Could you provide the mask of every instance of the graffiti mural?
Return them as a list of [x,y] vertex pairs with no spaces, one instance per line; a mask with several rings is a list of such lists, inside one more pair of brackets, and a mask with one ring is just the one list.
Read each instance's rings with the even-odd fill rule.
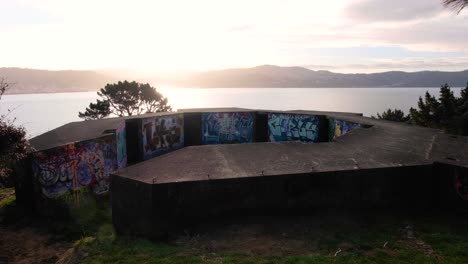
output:
[[126,166],[127,162],[127,157],[126,138],[125,121],[123,121],[121,125],[116,129],[117,154],[117,158],[118,168],[123,168]]
[[114,135],[110,135],[96,139],[69,144],[46,150],[33,153],[32,160],[32,165],[33,175],[39,184],[43,194],[47,197],[52,198],[58,197],[72,190],[76,190],[87,187],[91,188],[94,193],[99,194],[103,194],[109,190],[109,174],[118,168],[117,160],[116,139]]
[[252,142],[253,133],[254,115],[249,112],[227,112],[223,113],[218,112],[214,113],[202,113],[202,144],[221,144],[244,143],[248,143]]
[[177,114],[175,115],[169,115],[152,118],[142,119],[142,141],[143,159],[145,160],[170,151],[184,147],[183,114]]
[[289,114],[269,113],[268,118],[269,138],[271,142],[292,141],[315,142],[319,141],[319,118],[315,116],[310,115],[294,114]]
[[343,135],[352,130],[358,127],[360,127],[360,124],[332,118],[329,118],[329,141],[333,141],[334,140],[338,137]]

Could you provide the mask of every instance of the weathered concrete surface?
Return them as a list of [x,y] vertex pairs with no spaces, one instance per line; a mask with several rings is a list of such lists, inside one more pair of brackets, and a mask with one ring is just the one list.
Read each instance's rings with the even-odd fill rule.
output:
[[110,118],[108,119],[96,120],[72,122],[40,135],[29,140],[32,146],[37,150],[44,150],[75,142],[98,138],[117,128],[124,120],[120,118]]
[[117,117],[94,120],[78,121],[69,123],[49,131],[33,138],[29,140],[32,146],[37,150],[43,150],[75,142],[98,138],[108,133],[116,132],[115,130],[123,121],[127,120],[148,118],[150,117],[175,114],[173,113],[150,113],[152,114],[147,114],[135,116]]
[[336,142],[320,143],[305,143],[295,142],[192,146],[134,165],[116,172],[111,178],[113,213],[114,224],[118,232],[148,236],[160,236],[172,228],[178,228],[188,221],[209,217],[214,214],[236,211],[240,212],[249,211],[300,209],[306,211],[318,206],[431,206],[437,202],[453,205],[460,202],[453,188],[453,175],[468,175],[468,138],[448,135],[438,130],[367,118],[356,114],[309,111],[288,111],[294,113],[320,115],[362,124],[362,128],[357,128],[338,138]]

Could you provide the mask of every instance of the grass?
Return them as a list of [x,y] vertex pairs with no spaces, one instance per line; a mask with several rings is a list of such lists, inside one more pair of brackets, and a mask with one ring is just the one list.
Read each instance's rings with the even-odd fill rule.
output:
[[14,205],[16,201],[16,197],[14,194],[14,189],[12,188],[0,188],[0,209],[3,208],[5,208],[9,206],[13,206]]
[[[181,244],[154,242],[148,240],[117,237],[112,241],[103,241],[97,238],[86,238],[88,243],[79,243],[78,249],[82,252],[86,252],[83,263],[244,263],[276,263],[280,264],[299,263],[468,263],[468,227],[462,217],[450,216],[400,217],[399,216],[385,220],[361,225],[354,223],[337,226],[333,222],[320,225],[320,231],[313,236],[305,238],[309,244],[311,249],[309,253],[298,255],[261,255],[241,253],[229,250],[198,251],[195,255],[191,249],[192,244]],[[414,238],[407,238],[406,234],[408,225],[413,227]],[[342,250],[335,256],[338,249]]]
[[[382,213],[322,215],[318,214],[312,217],[299,220],[293,217],[288,220],[282,219],[276,223],[274,219],[261,223],[259,230],[252,233],[252,226],[244,227],[249,232],[242,232],[242,225],[231,223],[221,223],[215,220],[213,225],[207,224],[212,230],[192,230],[186,240],[179,241],[177,236],[165,242],[160,242],[143,239],[117,236],[113,228],[107,200],[96,203],[91,200],[82,199],[79,206],[70,208],[70,213],[76,221],[55,223],[53,227],[47,229],[56,244],[65,241],[72,246],[72,253],[69,257],[74,257],[79,262],[67,261],[61,263],[236,263],[276,263],[280,264],[309,263],[468,263],[468,232],[467,215],[458,215],[452,212],[393,213],[387,212]],[[15,199],[10,190],[0,189],[0,212],[8,212],[8,208],[15,208]],[[282,251],[282,247],[294,248],[297,241],[301,242],[299,251],[293,253]],[[231,241],[249,241],[253,239],[254,243],[237,245]],[[271,248],[260,244],[274,241],[282,243],[272,244]],[[216,244],[229,245],[226,247],[216,247]]]
[[313,254],[298,256],[259,256],[243,254],[227,253],[217,253],[198,255],[189,255],[184,253],[184,249],[180,247],[176,247],[165,244],[155,243],[145,240],[119,240],[110,245],[100,245],[98,242],[94,241],[86,245],[82,244],[80,249],[87,252],[87,256],[82,263],[282,263],[286,264],[293,263],[438,263],[437,259],[426,256],[422,253],[400,246],[397,254],[390,254],[383,250],[377,250],[371,255],[366,255],[362,253],[346,253],[342,255],[335,256],[326,254]]

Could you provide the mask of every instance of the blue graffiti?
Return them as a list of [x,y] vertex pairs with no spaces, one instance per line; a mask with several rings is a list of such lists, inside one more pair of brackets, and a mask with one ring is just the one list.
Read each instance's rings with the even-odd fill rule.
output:
[[32,168],[34,177],[40,185],[45,196],[51,198],[57,197],[73,190],[77,190],[84,187],[91,187],[96,194],[100,194],[109,191],[109,174],[117,169],[117,165],[115,136],[112,135],[92,140],[79,142],[62,146],[47,150],[37,152],[33,154]]
[[252,142],[254,118],[253,114],[248,112],[229,112],[225,113],[202,113],[202,144],[219,144],[242,143],[248,143]]
[[271,142],[292,141],[317,142],[319,138],[319,118],[315,116],[298,114],[286,114],[268,113],[268,119],[269,137]]

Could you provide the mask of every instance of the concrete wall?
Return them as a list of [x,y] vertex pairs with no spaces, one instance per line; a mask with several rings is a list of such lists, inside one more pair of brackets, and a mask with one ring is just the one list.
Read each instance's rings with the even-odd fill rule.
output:
[[[148,184],[134,181],[112,174],[112,186],[118,185],[122,188],[113,192],[113,212],[114,226],[119,233],[140,235],[148,237],[162,236],[171,229],[179,229],[194,222],[201,221],[216,215],[253,213],[260,214],[267,212],[277,214],[295,211],[306,214],[320,208],[340,207],[353,208],[384,208],[388,207],[405,208],[429,208],[446,200],[445,187],[441,182],[447,183],[452,179],[434,169],[432,165],[402,167],[318,173],[255,177],[162,184]],[[152,193],[142,201],[134,198],[132,193],[140,193],[144,190]]]
[[34,183],[40,191],[42,195],[48,198],[57,198],[74,190],[78,190],[84,188],[88,188],[96,194],[102,194],[109,191],[109,174],[117,169],[119,165],[117,157],[117,139],[115,134],[111,134],[95,139],[78,142],[69,144],[46,150],[36,152],[32,154],[31,161],[32,171]]
[[449,205],[460,207],[468,207],[468,167],[455,166],[448,164],[436,162],[434,165],[434,171],[439,175],[443,175],[443,178],[441,177],[439,182],[435,183],[444,191],[441,196],[449,198]]
[[192,146],[201,145],[202,143],[202,137],[201,133],[202,129],[202,122],[201,124],[202,117],[202,113],[184,113],[184,128],[185,146]]
[[127,145],[126,138],[127,140],[126,131],[126,124],[123,120],[121,124],[116,130],[116,134],[117,154],[117,158],[118,168],[122,168],[126,167],[127,163]]
[[202,134],[202,144],[221,144],[244,143],[249,143],[253,142],[255,115],[250,112],[214,112],[212,113],[202,113],[201,117],[202,127],[201,136]]
[[328,141],[333,141],[337,138],[343,135],[356,128],[361,127],[361,125],[357,123],[337,119],[333,118],[328,118],[329,122],[329,128],[328,130],[329,134]]
[[141,119],[141,128],[140,139],[142,158],[144,160],[178,149],[184,147],[184,118],[183,114],[176,114],[172,115],[166,115],[155,117]]
[[[151,209],[153,205],[153,201],[152,197],[153,193],[151,184],[144,183],[125,178],[118,178],[111,175],[112,203],[112,216],[114,225],[119,226],[122,234],[133,235],[139,235],[151,237],[154,228],[165,228],[162,226],[158,226],[153,217],[154,213]],[[140,232],[149,232],[145,234]]]
[[465,201],[468,201],[468,168],[461,168],[461,167],[454,171],[454,189],[457,194],[460,198],[461,199]]
[[312,115],[295,114],[275,113],[268,113],[268,135],[271,142],[291,141],[314,142],[318,142],[320,137],[319,138],[320,128],[320,121],[319,117]]
[[330,141],[361,125],[355,123],[314,115],[267,112],[210,112],[208,113],[178,113],[147,118],[140,118],[128,119],[115,129],[115,136],[109,136],[70,144],[34,153],[31,158],[33,179],[36,179],[44,196],[53,198],[83,187],[89,187],[97,194],[104,193],[109,190],[108,177],[109,173],[119,168],[126,167],[128,162],[132,164],[187,146],[206,144],[218,144],[291,141],[316,142],[325,142],[328,134]]
[[[184,112],[171,115],[166,115],[155,117],[139,119],[138,118],[127,120],[127,146],[131,164],[139,162],[188,146],[211,144],[223,144],[265,142],[297,141],[308,142],[328,142],[329,129],[340,128],[343,135],[357,124],[332,119],[333,126],[328,125],[329,120],[324,116],[319,116],[303,114],[293,114],[270,112],[219,112],[197,113]],[[138,148],[134,147],[135,135],[138,135]]]
[[126,125],[125,124],[126,129],[125,134],[126,132],[126,143],[127,157],[127,161],[128,165],[134,164],[142,160],[142,155],[141,137],[142,133],[141,132],[141,121],[138,119],[131,119],[125,121]]

